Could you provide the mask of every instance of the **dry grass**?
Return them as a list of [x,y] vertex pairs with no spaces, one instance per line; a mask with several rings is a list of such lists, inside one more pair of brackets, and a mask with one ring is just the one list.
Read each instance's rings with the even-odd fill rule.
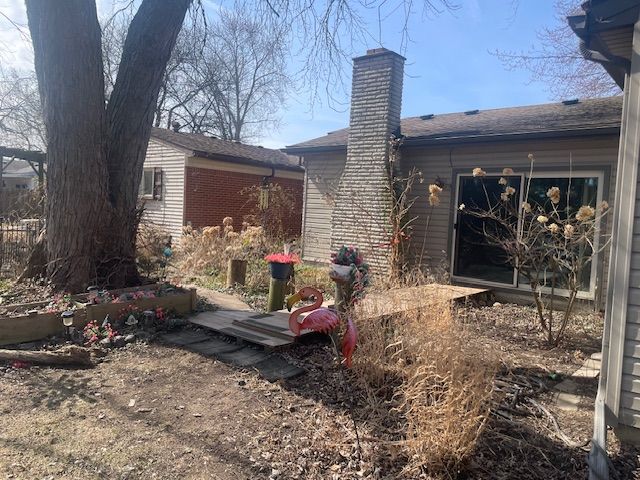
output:
[[389,456],[404,458],[404,474],[412,478],[421,473],[448,478],[453,477],[474,450],[476,443],[489,415],[494,370],[492,362],[481,361],[465,348],[465,336],[454,320],[451,306],[448,302],[435,298],[429,307],[390,317],[372,319],[370,315],[356,315],[359,332],[359,346],[354,361],[355,377],[366,394],[366,408],[370,410],[370,418],[381,426],[381,438]]
[[233,221],[232,217],[226,217],[221,226],[211,226],[200,229],[186,228],[176,252],[175,265],[178,272],[188,278],[205,278],[205,283],[222,288],[226,282],[227,264],[229,259],[247,260],[247,276],[245,286],[250,290],[258,289],[269,285],[269,274],[266,264],[263,259],[266,254],[283,251],[283,241],[266,235],[263,227],[250,225],[244,222],[240,231],[235,231],[233,227]]
[[171,241],[171,236],[162,228],[149,223],[141,223],[138,228],[136,240],[136,261],[140,272],[146,276],[151,278],[155,277],[159,278],[163,272],[163,267],[166,260],[163,253],[166,246],[170,245]]
[[[268,265],[264,260],[265,255],[276,252],[283,252],[285,242],[280,238],[268,235],[263,227],[251,225],[245,222],[240,231],[235,231],[232,225],[233,220],[227,216],[222,226],[212,226],[199,229],[186,229],[185,234],[176,250],[173,273],[175,281],[192,281],[204,287],[220,290],[226,288],[227,263],[229,259],[241,259],[247,261],[246,284],[233,290],[256,309],[261,310],[265,308],[270,280]],[[328,276],[326,268],[303,264],[296,266],[293,288],[298,289],[304,286],[315,286],[324,292],[327,298],[333,296],[333,285]],[[292,251],[297,253],[298,242],[294,240],[288,243]]]

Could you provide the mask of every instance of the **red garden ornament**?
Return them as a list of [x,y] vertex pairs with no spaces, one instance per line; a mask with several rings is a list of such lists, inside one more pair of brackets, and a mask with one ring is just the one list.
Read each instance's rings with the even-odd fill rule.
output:
[[[321,306],[323,302],[323,297],[320,291],[311,287],[305,287],[287,299],[287,307],[290,311],[292,306],[302,300],[307,300],[314,299],[314,303],[295,310],[290,314],[289,321],[289,329],[298,337],[302,330],[308,329],[313,331],[327,334],[333,331],[340,324],[341,318],[337,311]],[[352,364],[352,356],[354,352],[357,341],[357,330],[351,318],[348,318],[346,322],[346,328],[342,343],[342,353],[345,359],[344,364],[350,368]],[[311,312],[300,321],[299,320],[300,315],[307,312]]]

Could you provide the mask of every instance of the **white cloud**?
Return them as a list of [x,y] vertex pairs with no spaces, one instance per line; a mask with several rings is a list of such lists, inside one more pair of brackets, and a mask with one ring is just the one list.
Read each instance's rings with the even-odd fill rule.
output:
[[24,2],[20,0],[0,0],[0,9],[4,15],[0,19],[0,59],[3,65],[7,65],[22,70],[33,69],[33,53],[30,40],[25,6]]

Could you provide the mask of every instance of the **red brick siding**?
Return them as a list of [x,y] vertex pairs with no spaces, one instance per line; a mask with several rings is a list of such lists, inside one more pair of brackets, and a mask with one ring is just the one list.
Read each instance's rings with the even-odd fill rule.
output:
[[[240,228],[244,216],[250,214],[255,205],[247,204],[247,196],[239,193],[244,188],[262,184],[263,176],[249,174],[191,167],[186,167],[185,177],[184,224],[190,224],[195,228],[220,225],[224,217],[230,216],[234,218],[234,225],[236,229]],[[291,218],[284,219],[283,224],[287,234],[298,237],[301,233],[303,194],[303,179],[275,178],[271,181],[293,192],[295,200],[295,215]]]

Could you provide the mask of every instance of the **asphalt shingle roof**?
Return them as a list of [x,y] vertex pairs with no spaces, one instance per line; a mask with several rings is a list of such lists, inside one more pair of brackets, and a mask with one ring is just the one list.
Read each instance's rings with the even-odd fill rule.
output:
[[184,133],[153,127],[151,134],[151,138],[191,151],[193,156],[197,156],[240,163],[246,163],[271,167],[302,171],[297,158],[277,150],[214,138],[202,134]]
[[[561,102],[537,105],[486,110],[481,110],[474,114],[466,114],[465,112],[433,115],[432,118],[410,117],[401,120],[401,133],[406,137],[405,142],[426,143],[448,143],[463,140],[479,140],[510,136],[556,134],[564,132],[581,133],[585,134],[619,128],[621,122],[622,96],[582,100],[577,103],[565,105]],[[294,152],[300,150],[346,147],[349,129],[346,128],[329,133],[324,136],[286,147],[285,151]]]

